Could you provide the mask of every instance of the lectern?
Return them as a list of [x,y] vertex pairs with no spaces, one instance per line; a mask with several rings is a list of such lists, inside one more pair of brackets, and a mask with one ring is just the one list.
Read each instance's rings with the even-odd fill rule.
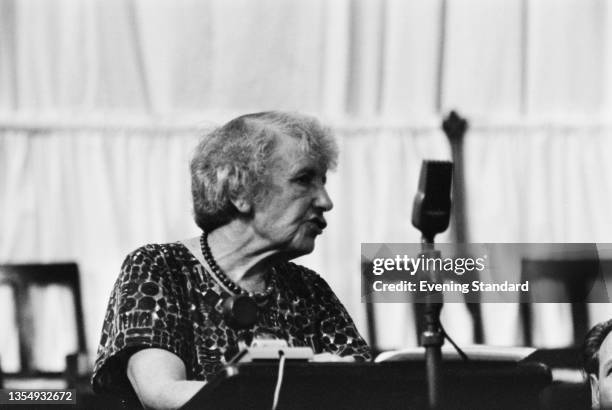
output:
[[[287,362],[278,408],[283,410],[370,409],[428,409],[424,361],[373,363],[313,363]],[[551,381],[551,373],[547,366],[538,363],[481,362],[446,362],[442,372],[445,384],[443,402],[444,408],[473,410],[508,409],[540,409],[540,393]],[[266,362],[262,363],[248,363],[229,366],[212,381],[205,386],[184,406],[182,410],[209,409],[271,409],[279,363]]]

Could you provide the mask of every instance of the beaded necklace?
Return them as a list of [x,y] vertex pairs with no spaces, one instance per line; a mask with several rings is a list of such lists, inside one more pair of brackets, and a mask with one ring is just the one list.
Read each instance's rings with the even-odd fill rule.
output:
[[268,297],[272,294],[276,287],[276,279],[274,274],[267,273],[266,280],[268,284],[265,290],[262,293],[248,292],[233,281],[224,273],[213,258],[207,239],[207,232],[203,232],[200,238],[201,249],[205,260],[218,280],[222,282],[234,295],[245,294],[254,299],[257,303],[261,303],[267,300]]

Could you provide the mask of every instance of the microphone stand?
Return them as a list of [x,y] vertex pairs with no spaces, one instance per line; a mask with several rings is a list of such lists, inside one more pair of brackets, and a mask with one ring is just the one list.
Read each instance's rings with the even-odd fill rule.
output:
[[[440,321],[440,314],[444,303],[434,301],[434,295],[427,293],[424,311],[424,327],[420,337],[421,345],[425,347],[426,372],[427,376],[428,402],[430,410],[441,410],[443,407],[441,403],[442,393],[442,376],[441,372],[442,364],[442,360],[441,347],[444,342],[444,335]],[[433,236],[423,235],[422,240],[422,255],[426,258],[440,258],[440,252],[434,249],[434,245]],[[437,273],[434,266],[434,270],[430,271],[431,279],[431,283],[439,283],[438,271]]]
[[[436,234],[444,231],[448,227],[450,215],[451,201],[450,195],[452,180],[452,163],[443,161],[423,161],[419,181],[419,188],[415,197],[412,215],[412,224],[422,232],[422,254],[426,261],[430,258],[439,259],[441,254],[434,247],[434,238]],[[437,295],[431,291],[425,294],[424,313],[424,321],[421,326],[421,344],[425,349],[429,410],[439,410],[443,409],[442,402],[441,346],[444,342],[444,332],[440,322],[440,315],[442,307],[442,293]],[[440,272],[436,271],[435,262],[433,268],[426,270],[422,268],[421,272],[429,274],[429,280],[435,284],[441,283]]]

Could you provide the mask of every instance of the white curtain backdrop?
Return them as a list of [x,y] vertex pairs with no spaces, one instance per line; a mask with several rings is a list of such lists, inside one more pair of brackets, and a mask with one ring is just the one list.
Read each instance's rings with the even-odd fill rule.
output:
[[[442,115],[455,108],[472,124],[465,139],[468,239],[472,242],[612,242],[612,166],[606,158],[612,153],[611,6],[604,0],[417,0],[284,0],[0,0],[0,263],[78,261],[81,270],[88,348],[95,352],[107,299],[124,255],[144,243],[175,241],[198,233],[192,220],[187,162],[200,134],[240,113],[272,109],[295,110],[316,114],[335,129],[341,149],[339,169],[329,177],[329,190],[335,205],[327,232],[318,241],[316,252],[302,260],[328,279],[365,334],[365,306],[360,301],[360,242],[417,242],[420,234],[409,223],[421,159],[450,159],[450,149],[439,125]],[[416,344],[410,305],[377,305],[379,340],[382,349]],[[509,345],[521,343],[517,304],[494,304],[484,307],[486,343]],[[542,306],[534,339],[543,347],[571,343],[567,305]],[[463,305],[444,308],[444,325],[458,342],[471,343],[471,322]],[[0,336],[2,363],[15,363],[15,341]],[[608,304],[591,306],[592,322],[612,316],[612,310]],[[46,348],[66,352],[74,347],[70,335]],[[41,315],[59,315],[65,304],[40,308]],[[0,288],[3,304],[10,305],[11,293]],[[0,314],[0,319],[10,322],[12,315]],[[58,333],[47,325],[40,332]],[[448,232],[437,239],[452,240]]]

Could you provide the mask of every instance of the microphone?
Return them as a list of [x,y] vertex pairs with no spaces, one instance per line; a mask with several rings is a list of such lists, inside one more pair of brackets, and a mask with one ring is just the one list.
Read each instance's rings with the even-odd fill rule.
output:
[[[434,249],[434,236],[448,228],[450,218],[451,198],[450,199],[453,163],[444,161],[433,161],[425,160],[422,164],[419,180],[419,186],[414,200],[412,218],[412,224],[422,232],[422,243],[423,255],[430,257],[440,257],[440,252]],[[437,410],[441,408],[443,382],[441,374],[441,347],[444,342],[444,334],[440,321],[442,303],[435,301],[433,294],[427,294],[425,303],[420,310],[423,315],[423,320],[420,325],[421,343],[425,348],[426,373],[429,409]],[[434,283],[440,283],[439,273],[435,268],[428,272],[430,281]]]
[[435,235],[444,231],[448,228],[450,218],[451,202],[451,186],[453,163],[446,161],[440,161],[424,160],[421,167],[418,190],[413,203],[412,224],[421,231],[425,241],[432,243]]
[[235,329],[246,329],[252,327],[257,321],[258,311],[258,307],[255,301],[250,296],[241,294],[240,295],[232,296],[225,299],[223,303],[223,313],[226,323],[231,327]]

